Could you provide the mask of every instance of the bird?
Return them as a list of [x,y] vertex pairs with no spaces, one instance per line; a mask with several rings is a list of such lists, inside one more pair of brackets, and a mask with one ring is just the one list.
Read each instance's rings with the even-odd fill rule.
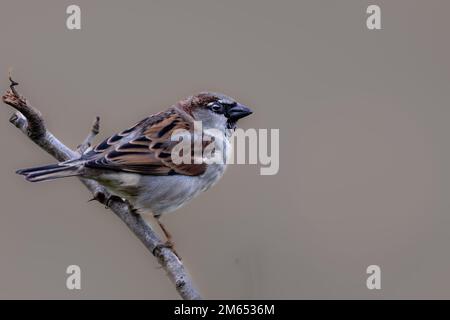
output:
[[[211,92],[202,92],[181,100],[164,111],[148,116],[132,126],[111,136],[85,151],[79,158],[53,164],[17,170],[17,174],[23,175],[30,183],[74,176],[96,181],[101,185],[114,197],[118,197],[128,203],[132,212],[143,215],[150,214],[156,219],[167,240],[166,247],[173,247],[172,236],[159,219],[162,215],[175,211],[201,193],[207,190],[220,180],[226,169],[226,162],[210,163],[206,161],[193,161],[189,163],[174,161],[172,153],[179,142],[172,138],[180,130],[192,133],[196,123],[200,122],[204,133],[212,129],[216,131],[213,141],[223,141],[224,145],[221,151],[225,159],[230,155],[230,140],[238,120],[254,113],[250,108],[223,94]],[[204,149],[211,141],[205,143],[203,135],[194,135],[192,143],[200,142]]]

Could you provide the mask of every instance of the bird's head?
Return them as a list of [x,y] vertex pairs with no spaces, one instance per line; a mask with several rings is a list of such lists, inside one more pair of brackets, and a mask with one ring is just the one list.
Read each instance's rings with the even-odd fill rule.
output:
[[212,128],[224,130],[229,129],[234,129],[238,120],[247,116],[253,113],[251,109],[244,105],[239,103],[232,98],[219,93],[206,92],[202,92],[185,100],[184,107],[197,121],[202,121],[203,128]]

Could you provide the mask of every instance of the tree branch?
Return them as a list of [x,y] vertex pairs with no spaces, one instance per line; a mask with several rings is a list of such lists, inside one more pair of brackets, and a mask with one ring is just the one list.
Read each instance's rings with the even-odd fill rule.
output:
[[[155,257],[168,274],[168,276],[175,286],[177,291],[182,298],[188,300],[201,299],[200,295],[187,272],[182,263],[172,249],[165,247],[163,242],[149,225],[144,221],[140,215],[130,212],[128,204],[116,197],[111,197],[105,189],[95,181],[86,179],[80,178],[81,182],[93,193],[95,199],[102,203],[107,205],[129,228]],[[43,118],[40,112],[29,104],[27,100],[17,92],[15,87],[19,84],[10,78],[11,85],[2,98],[3,102],[9,105],[17,111],[10,119],[10,122],[18,128],[25,134],[35,143],[58,160],[63,161],[79,157],[80,153],[84,153],[91,145],[92,141],[99,131],[99,118],[97,117],[93,124],[91,131],[85,140],[78,148],[78,152],[72,150],[66,146],[54,136],[51,132],[46,129]]]

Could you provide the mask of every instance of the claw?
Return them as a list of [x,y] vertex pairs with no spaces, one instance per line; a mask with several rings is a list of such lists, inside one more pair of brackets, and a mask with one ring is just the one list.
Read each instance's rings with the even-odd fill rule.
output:
[[132,204],[127,200],[125,200],[126,203],[128,207],[129,212],[134,215],[140,214],[138,212],[138,209],[134,208]]
[[110,207],[110,203],[113,201],[118,201],[125,202],[125,200],[120,197],[119,197],[115,195],[111,195],[106,199],[105,204],[105,208],[109,208]]
[[103,204],[104,202],[105,204],[105,199],[106,197],[104,193],[102,192],[95,192],[93,196],[93,198],[89,199],[88,202],[97,201]]
[[167,241],[164,243],[156,245],[152,252],[154,256],[155,254],[156,256],[157,252],[160,252],[163,248],[167,248],[173,251],[177,257],[181,260],[180,256],[178,254],[174,249],[174,245],[171,241]]
[[125,201],[121,198],[115,195],[109,195],[107,198],[104,192],[96,192],[94,195],[88,202],[97,201],[105,205],[105,208],[109,208],[112,201],[114,201],[114,200],[123,202]]

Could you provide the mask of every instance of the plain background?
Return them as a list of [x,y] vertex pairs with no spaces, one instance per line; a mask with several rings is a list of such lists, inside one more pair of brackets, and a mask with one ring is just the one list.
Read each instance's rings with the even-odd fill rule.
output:
[[[362,1],[358,0],[324,1],[210,1],[32,1],[2,0],[0,6],[0,88],[7,89],[7,68],[12,66],[22,93],[43,112],[49,128],[64,142],[74,148],[85,136],[95,115],[102,117],[101,137],[107,136],[169,106],[185,96],[205,89],[223,92],[254,108],[255,114],[240,123],[243,128],[280,128],[280,172],[273,176],[261,176],[257,165],[232,165],[219,184],[178,211],[163,218],[196,284],[206,298],[450,298],[450,211],[450,154],[449,150],[450,88],[449,1]],[[75,178],[31,185],[13,172],[19,168],[45,164],[54,161],[7,122],[12,111],[6,105],[0,109],[1,168],[0,173],[0,298],[179,298],[157,262],[118,218],[97,203],[87,203],[90,195]],[[79,4],[82,11],[82,31],[67,31],[65,9],[70,4]],[[68,291],[65,286],[67,265],[78,264],[82,271],[82,291]],[[379,4],[382,11],[382,31],[370,31],[365,27],[367,5]],[[373,264],[381,266],[381,290],[366,289],[366,267]]]

